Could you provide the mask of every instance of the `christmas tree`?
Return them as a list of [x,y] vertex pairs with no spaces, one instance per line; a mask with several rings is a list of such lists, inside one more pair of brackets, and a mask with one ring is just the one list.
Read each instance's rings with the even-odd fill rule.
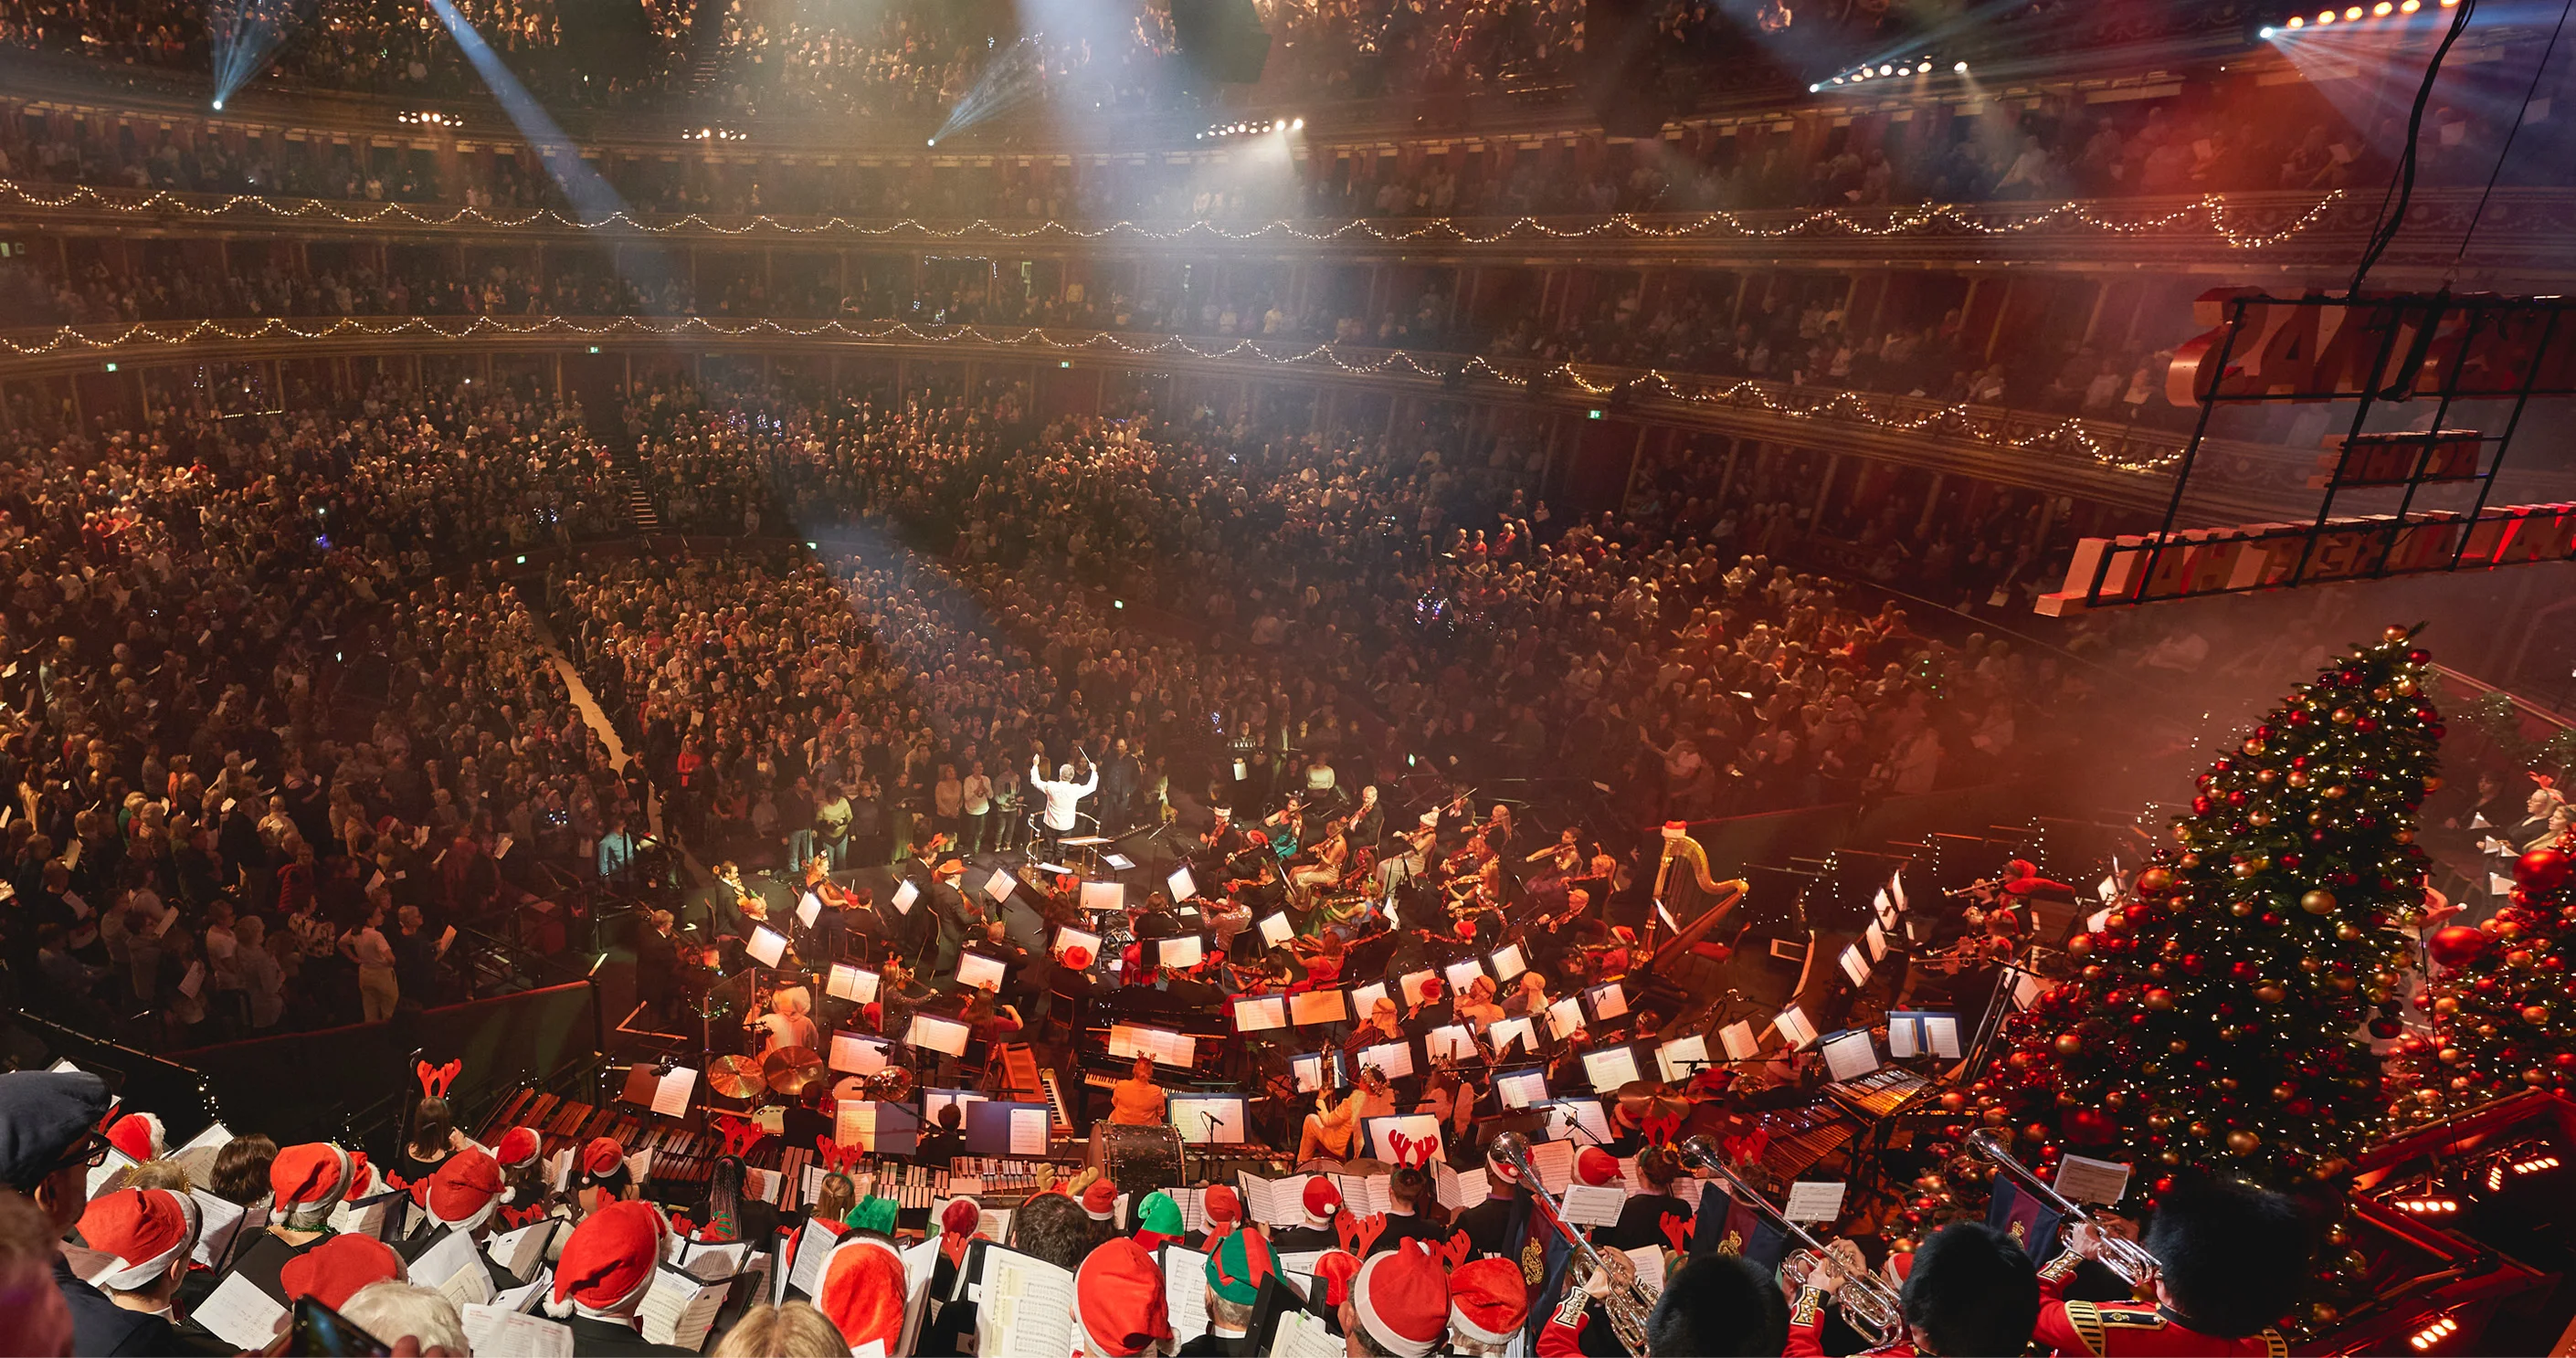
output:
[[2353,1152],[2386,1122],[2381,1072],[2362,1025],[2395,992],[2410,921],[2419,920],[2425,858],[2413,844],[2418,803],[2433,788],[2439,717],[2422,691],[2430,656],[2393,627],[2377,645],[2357,650],[2297,689],[2201,775],[2188,813],[2172,823],[2173,847],[2136,874],[2134,897],[2109,913],[2103,929],[2070,943],[2082,969],[2005,1025],[1997,1058],[1964,1099],[1987,1125],[2012,1130],[2026,1160],[2046,1165],[2067,1151],[2136,1165],[2131,1196],[2153,1202],[2181,1171],[2219,1171],[2281,1189],[2322,1186],[2347,1170]]
[[2442,969],[2418,1001],[2433,1014],[2431,1038],[2410,1034],[2401,1041],[2405,1067],[2392,1077],[2399,1119],[2424,1122],[2531,1087],[2567,1091],[2576,1081],[2576,941],[2576,839],[2562,838],[2556,845],[2524,853],[2514,866],[2514,886],[2504,907],[2477,927],[2454,925],[2436,931],[2427,948]]

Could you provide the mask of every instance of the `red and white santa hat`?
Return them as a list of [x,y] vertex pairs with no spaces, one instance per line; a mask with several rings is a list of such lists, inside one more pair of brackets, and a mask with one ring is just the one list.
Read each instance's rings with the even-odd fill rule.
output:
[[1330,1179],[1318,1174],[1308,1179],[1302,1193],[1303,1206],[1310,1224],[1320,1226],[1328,1224],[1331,1217],[1343,1210],[1344,1200],[1336,1185]]
[[1076,1306],[1087,1338],[1086,1353],[1111,1358],[1128,1358],[1152,1350],[1158,1342],[1172,1337],[1162,1271],[1152,1254],[1130,1237],[1121,1236],[1101,1244],[1084,1259],[1078,1271]]
[[579,1223],[568,1238],[556,1269],[555,1283],[544,1309],[558,1319],[578,1314],[600,1318],[618,1318],[631,1315],[650,1286],[671,1229],[661,1210],[642,1200],[618,1200],[605,1205]]
[[333,1310],[339,1310],[357,1291],[379,1282],[407,1280],[407,1270],[402,1260],[391,1248],[369,1235],[337,1235],[285,1262],[278,1278],[289,1304],[308,1295]]
[[274,1201],[273,1209],[288,1229],[308,1230],[318,1228],[347,1194],[354,1178],[355,1165],[349,1153],[330,1143],[304,1143],[281,1150],[270,1165],[270,1178]]
[[492,1157],[503,1170],[514,1170],[537,1159],[541,1150],[540,1136],[533,1130],[525,1127],[512,1127],[500,1138],[492,1150]]
[[138,1162],[162,1158],[167,1152],[165,1127],[157,1116],[147,1112],[125,1114],[109,1126],[105,1134],[110,1143],[118,1150]]
[[1502,1346],[1521,1332],[1529,1314],[1528,1289],[1518,1262],[1494,1257],[1471,1261],[1449,1274],[1451,1300],[1449,1322],[1458,1339],[1483,1345]]
[[891,1244],[880,1237],[855,1233],[843,1238],[829,1256],[815,1305],[836,1326],[855,1352],[877,1341],[881,1352],[892,1353],[899,1347],[905,1318],[907,1283],[904,1262]]
[[413,1194],[433,1223],[469,1233],[484,1224],[497,1208],[504,1183],[498,1161],[478,1148],[469,1147],[446,1158],[426,1181],[414,1187]]
[[1489,1177],[1514,1186],[1522,1185],[1523,1181],[1520,1171],[1515,1164],[1498,1154],[1494,1145],[1489,1144],[1486,1156],[1486,1164]]
[[1622,1183],[1624,1177],[1618,1159],[1599,1146],[1586,1146],[1578,1154],[1575,1168],[1578,1179],[1587,1186],[1608,1187]]
[[1104,1176],[1093,1181],[1082,1193],[1080,1203],[1087,1216],[1094,1221],[1109,1221],[1113,1219],[1118,1194],[1114,1183]]
[[622,1144],[612,1138],[603,1136],[594,1138],[583,1146],[577,1158],[575,1168],[579,1175],[594,1181],[603,1181],[616,1178],[627,1169],[626,1153]]
[[190,1196],[164,1189],[125,1188],[90,1201],[78,1225],[82,1241],[100,1256],[79,1276],[94,1286],[107,1290],[133,1291],[150,1285],[193,1248],[202,1222],[199,1206]]
[[1207,1225],[1207,1234],[1211,1241],[1235,1228],[1242,1221],[1243,1211],[1239,1196],[1233,1187],[1223,1184],[1214,1184],[1207,1189],[1203,1199],[1203,1215]]
[[1447,1336],[1450,1298],[1446,1277],[1440,1265],[1418,1241],[1406,1240],[1391,1250],[1372,1255],[1363,1262],[1352,1284],[1352,1302],[1363,1330],[1393,1358],[1427,1358]]
[[1315,1262],[1313,1276],[1324,1292],[1324,1301],[1327,1306],[1336,1307],[1348,1296],[1351,1284],[1360,1267],[1360,1260],[1346,1250],[1332,1249],[1319,1254]]

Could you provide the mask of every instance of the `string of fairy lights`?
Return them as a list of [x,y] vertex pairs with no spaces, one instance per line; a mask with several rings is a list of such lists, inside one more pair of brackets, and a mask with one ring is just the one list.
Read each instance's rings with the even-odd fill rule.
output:
[[517,320],[478,316],[470,318],[339,318],[310,329],[284,318],[266,318],[245,327],[212,319],[174,325],[140,321],[100,335],[65,326],[38,341],[24,342],[0,334],[0,348],[19,358],[43,358],[77,351],[111,353],[205,342],[316,341],[352,336],[386,340],[415,334],[446,339],[561,337],[584,340],[630,337],[666,340],[694,336],[723,340],[762,338],[949,345],[971,344],[1062,353],[1109,350],[1140,359],[1181,356],[1210,362],[1254,357],[1278,367],[1331,368],[1356,377],[1407,373],[1439,381],[1476,376],[1526,390],[1562,380],[1593,400],[1629,393],[1698,406],[1731,406],[1789,419],[1866,424],[1891,433],[1933,432],[1999,449],[2051,451],[2073,447],[2100,466],[2139,475],[2168,470],[2181,459],[2179,446],[2135,454],[2121,451],[2134,432],[2106,439],[2078,416],[2019,435],[1962,400],[1910,415],[1886,412],[1861,393],[1845,390],[1811,393],[1763,381],[1678,378],[1654,368],[1597,382],[1569,362],[1516,372],[1478,355],[1455,363],[1428,362],[1401,348],[1358,359],[1325,342],[1290,353],[1272,353],[1248,338],[1208,348],[1176,335],[1139,343],[1107,330],[1070,338],[1035,328],[1007,331],[971,325],[927,328],[899,320],[857,326],[847,322],[624,317],[591,322],[565,317]]
[[1451,243],[1477,245],[1527,239],[1586,240],[1610,235],[1655,240],[1698,238],[1779,239],[1801,235],[1879,237],[1942,233],[2003,237],[2055,230],[2133,236],[2173,231],[2196,221],[2229,249],[2262,251],[2305,233],[2347,194],[2336,188],[2276,226],[2260,229],[2237,226],[2238,209],[2214,192],[2166,212],[2130,217],[2107,216],[2076,200],[1997,220],[1978,210],[1946,203],[1891,209],[1883,220],[1834,208],[1812,210],[1775,226],[1761,225],[1756,215],[1711,210],[1670,224],[1624,213],[1569,228],[1535,216],[1517,216],[1498,229],[1480,232],[1448,216],[1402,227],[1361,219],[1316,229],[1282,219],[1239,230],[1202,220],[1162,229],[1127,219],[1088,229],[1053,220],[1017,229],[981,218],[959,227],[936,227],[913,218],[877,223],[835,215],[806,221],[762,214],[732,221],[694,213],[659,221],[622,211],[586,221],[545,207],[511,214],[470,206],[427,211],[406,203],[376,203],[355,211],[324,200],[106,190],[79,185],[48,193],[44,187],[0,178],[0,201],[45,211],[100,209],[131,215],[172,214],[203,219],[259,212],[284,221],[323,220],[349,226],[565,228],[590,232],[629,231],[659,236],[693,232],[736,238],[766,232],[794,236],[840,235],[878,239],[908,234],[924,239],[1022,241],[1046,238],[1091,242],[1120,239],[1168,244],[1198,235],[1231,244],[1286,238],[1309,244],[1361,239],[1387,244]]

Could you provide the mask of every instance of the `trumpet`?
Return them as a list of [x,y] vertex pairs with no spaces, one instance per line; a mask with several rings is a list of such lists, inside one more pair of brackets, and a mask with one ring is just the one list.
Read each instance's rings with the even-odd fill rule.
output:
[[2161,1269],[2160,1262],[2137,1241],[2111,1233],[2081,1207],[2061,1195],[2015,1158],[1992,1130],[1980,1129],[1967,1138],[1971,1150],[1993,1162],[2000,1170],[2066,1221],[2092,1229],[2101,1243],[2101,1262],[2137,1290],[2146,1290]]
[[1708,1171],[1729,1185],[1736,1200],[1752,1208],[1802,1246],[1782,1262],[1781,1271],[1802,1285],[1821,1266],[1844,1276],[1844,1284],[1832,1293],[1833,1303],[1853,1326],[1882,1347],[1906,1335],[1901,1297],[1895,1288],[1874,1274],[1847,1270],[1817,1238],[1772,1206],[1768,1200],[1729,1169],[1713,1138],[1703,1135],[1686,1138],[1674,1149],[1685,1164]]
[[[1511,1166],[1535,1196],[1549,1221],[1553,1223],[1588,1270],[1601,1273],[1610,1283],[1610,1293],[1602,1302],[1616,1337],[1631,1358],[1643,1358],[1647,1351],[1647,1320],[1660,1299],[1660,1290],[1637,1279],[1634,1262],[1621,1250],[1599,1251],[1581,1234],[1563,1221],[1560,1201],[1551,1201],[1531,1160],[1529,1139],[1515,1131],[1495,1136],[1489,1156]],[[1567,1285],[1570,1290],[1579,1285],[1569,1269]]]

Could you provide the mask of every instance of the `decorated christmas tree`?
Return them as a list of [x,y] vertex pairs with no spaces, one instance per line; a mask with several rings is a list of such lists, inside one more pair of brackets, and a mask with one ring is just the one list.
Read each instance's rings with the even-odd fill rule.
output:
[[2396,627],[2376,645],[2357,650],[2296,689],[2200,776],[2189,812],[2172,823],[2173,846],[2136,875],[2134,898],[2110,913],[2102,930],[2073,941],[2081,971],[2006,1023],[1994,1063],[1963,1099],[1987,1125],[2012,1130],[2025,1160],[2047,1165],[2066,1151],[2135,1165],[2131,1196],[2152,1203],[2181,1171],[2221,1171],[2280,1189],[2321,1186],[2346,1171],[2354,1151],[2385,1124],[2383,1081],[2364,1024],[2397,987],[2410,921],[2419,921],[2425,857],[2413,844],[2418,803],[2433,788],[2439,718],[2422,690],[2430,657]]
[[2524,853],[2516,863],[2509,900],[2496,914],[2476,927],[2454,925],[2436,931],[2427,947],[2439,970],[2418,1003],[2430,1010],[2434,1026],[2430,1038],[2410,1033],[2400,1043],[2407,1060],[2391,1080],[2401,1121],[2428,1121],[2504,1095],[2532,1088],[2567,1090],[2576,1085],[2576,946],[2576,839],[2562,838],[2556,845]]

